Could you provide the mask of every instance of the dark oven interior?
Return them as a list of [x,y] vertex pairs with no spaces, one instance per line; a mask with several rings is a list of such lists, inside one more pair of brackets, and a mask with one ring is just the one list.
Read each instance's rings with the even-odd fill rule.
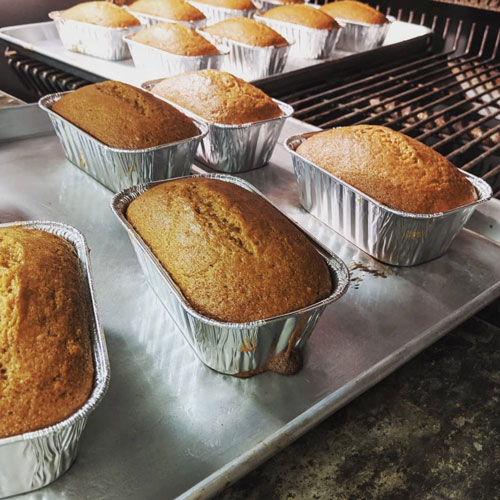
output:
[[[363,123],[386,125],[409,135],[433,147],[459,167],[483,178],[493,187],[495,197],[500,199],[500,59],[499,55],[500,33],[500,0],[456,0],[457,6],[447,2],[386,0],[371,4],[398,19],[431,27],[435,33],[432,39],[411,51],[387,47],[375,57],[362,54],[347,61],[339,60],[260,81],[256,84],[269,94],[292,105],[295,109],[296,118],[322,128]],[[91,78],[71,73],[71,69],[54,67],[50,62],[8,46],[5,53],[10,67],[18,76],[20,82],[36,96],[58,91],[75,89],[90,82]]]

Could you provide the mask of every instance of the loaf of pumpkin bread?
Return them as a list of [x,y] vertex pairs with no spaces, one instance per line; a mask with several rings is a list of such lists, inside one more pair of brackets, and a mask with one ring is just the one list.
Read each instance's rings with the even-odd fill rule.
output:
[[13,227],[0,228],[0,438],[37,430],[64,420],[80,408],[87,400],[92,390],[94,369],[92,357],[87,297],[78,257],[72,245],[58,236],[43,231]]
[[416,214],[429,214],[442,212],[476,201],[475,187],[444,157],[431,148],[412,138],[386,127],[371,125],[358,125],[336,128],[313,135],[299,146],[295,152],[381,203],[395,209]]
[[143,193],[128,206],[126,217],[171,276],[193,308],[203,315],[223,322],[249,322],[273,317],[305,307],[325,298],[330,294],[332,286],[329,270],[325,261],[305,235],[284,216],[261,197],[232,183],[214,179],[198,177],[165,182]]

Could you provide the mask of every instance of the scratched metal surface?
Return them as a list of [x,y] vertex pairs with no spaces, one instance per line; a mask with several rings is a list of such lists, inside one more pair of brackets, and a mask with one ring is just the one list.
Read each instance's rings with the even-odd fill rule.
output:
[[[463,230],[444,257],[413,268],[395,268],[377,263],[300,208],[290,159],[279,145],[269,166],[241,175],[276,203],[290,216],[341,257],[352,269],[353,285],[342,299],[326,309],[306,348],[304,369],[297,375],[288,378],[269,373],[245,381],[215,373],[200,363],[146,283],[126,233],[108,208],[112,193],[65,160],[55,135],[4,143],[0,148],[0,220],[47,219],[69,223],[84,233],[90,246],[97,301],[109,351],[112,377],[108,395],[87,423],[76,464],[62,478],[40,491],[20,498],[44,499],[79,499],[193,498],[207,497],[244,474],[406,361],[500,294],[499,245],[471,231]],[[281,135],[281,144],[287,136],[310,130],[309,126],[290,119]],[[485,218],[499,219],[498,203],[488,204]]]

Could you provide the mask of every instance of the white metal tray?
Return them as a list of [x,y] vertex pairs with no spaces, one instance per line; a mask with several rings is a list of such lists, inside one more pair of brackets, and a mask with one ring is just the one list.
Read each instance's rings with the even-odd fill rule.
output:
[[[139,85],[147,79],[142,71],[137,70],[134,66],[132,59],[128,59],[120,61],[109,61],[65,50],[60,41],[54,24],[52,21],[0,28],[0,37],[10,43],[50,59],[104,79],[114,79],[135,85]],[[391,26],[383,46],[395,44],[423,37],[429,37],[431,33],[430,28],[423,26],[400,21],[395,21]],[[283,73],[322,63],[325,60],[289,59]],[[343,58],[350,56],[349,52],[336,51],[331,59]],[[88,76],[81,73],[83,77]]]
[[[107,341],[113,375],[108,394],[87,425],[77,462],[62,478],[34,495],[21,498],[66,499],[132,499],[205,498],[242,476],[342,406],[373,385],[500,294],[500,245],[469,230],[462,231],[444,257],[413,268],[396,268],[377,263],[300,208],[291,161],[280,144],[275,151],[270,165],[243,175],[290,216],[341,257],[352,269],[353,286],[341,300],[326,309],[306,348],[304,369],[296,376],[285,377],[269,373],[246,380],[220,375],[203,366],[188,346],[144,279],[127,235],[108,208],[112,193],[66,161],[55,135],[6,143],[0,150],[0,221],[31,219],[50,219],[72,224],[86,235],[91,252],[97,301]],[[494,200],[478,212],[481,227],[484,218],[499,221],[500,204]],[[293,119],[288,121],[280,139],[313,129]]]

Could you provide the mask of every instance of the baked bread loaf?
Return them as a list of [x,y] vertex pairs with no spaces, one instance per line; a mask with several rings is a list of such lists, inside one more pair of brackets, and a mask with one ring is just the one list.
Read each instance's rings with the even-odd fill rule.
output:
[[52,105],[52,110],[89,134],[110,147],[124,149],[142,149],[170,143],[196,136],[199,132],[192,120],[170,105],[156,98],[149,93],[123,83],[114,81],[107,81],[80,88],[73,92],[65,95]]
[[269,318],[305,307],[327,297],[331,291],[332,285],[327,264],[304,234],[262,198],[232,183],[206,178],[185,178],[158,185],[142,194],[131,203],[127,210],[127,218],[175,281],[192,307],[203,315],[223,322],[246,322]]
[[131,36],[134,41],[160,49],[173,54],[188,56],[202,56],[219,54],[218,49],[195,30],[181,24],[164,22],[166,23],[158,23],[146,29],[140,31]]
[[368,5],[354,0],[339,0],[323,5],[320,10],[337,19],[372,24],[383,24],[388,22],[388,20],[382,13]]
[[85,285],[77,255],[71,244],[59,237],[43,231],[12,227],[0,228],[0,438],[16,435],[40,429],[64,420],[79,409],[87,400],[92,390],[94,370],[92,355]]
[[279,117],[283,114],[279,107],[272,99],[259,89],[243,80],[228,73],[216,70],[209,69],[185,73],[166,78],[152,88],[153,93],[174,103],[210,122],[236,125],[266,120]]
[[434,150],[414,139],[386,127],[370,125],[358,125],[336,128],[313,135],[299,146],[295,152],[381,203],[394,209],[415,214],[431,214],[445,211],[476,201],[476,195],[474,187],[448,160]]
[[326,13],[307,5],[283,5],[269,10],[261,15],[267,18],[317,29],[324,29],[328,30],[337,29],[340,27],[332,17]]
[[257,7],[253,4],[251,0],[197,0],[194,2],[210,5],[216,7],[220,7],[228,9],[239,10],[255,10]]
[[106,1],[92,1],[78,4],[60,13],[60,19],[71,20],[107,27],[120,28],[125,28],[140,25],[140,21],[130,13],[118,6]]
[[287,40],[274,30],[267,26],[252,19],[244,17],[234,17],[219,22],[213,25],[206,27],[203,31],[213,35],[249,45],[261,47],[289,45]]
[[176,21],[181,21],[185,22],[194,21],[200,21],[205,19],[205,15],[195,7],[189,3],[183,0],[137,0],[130,5],[130,11],[158,17]]

